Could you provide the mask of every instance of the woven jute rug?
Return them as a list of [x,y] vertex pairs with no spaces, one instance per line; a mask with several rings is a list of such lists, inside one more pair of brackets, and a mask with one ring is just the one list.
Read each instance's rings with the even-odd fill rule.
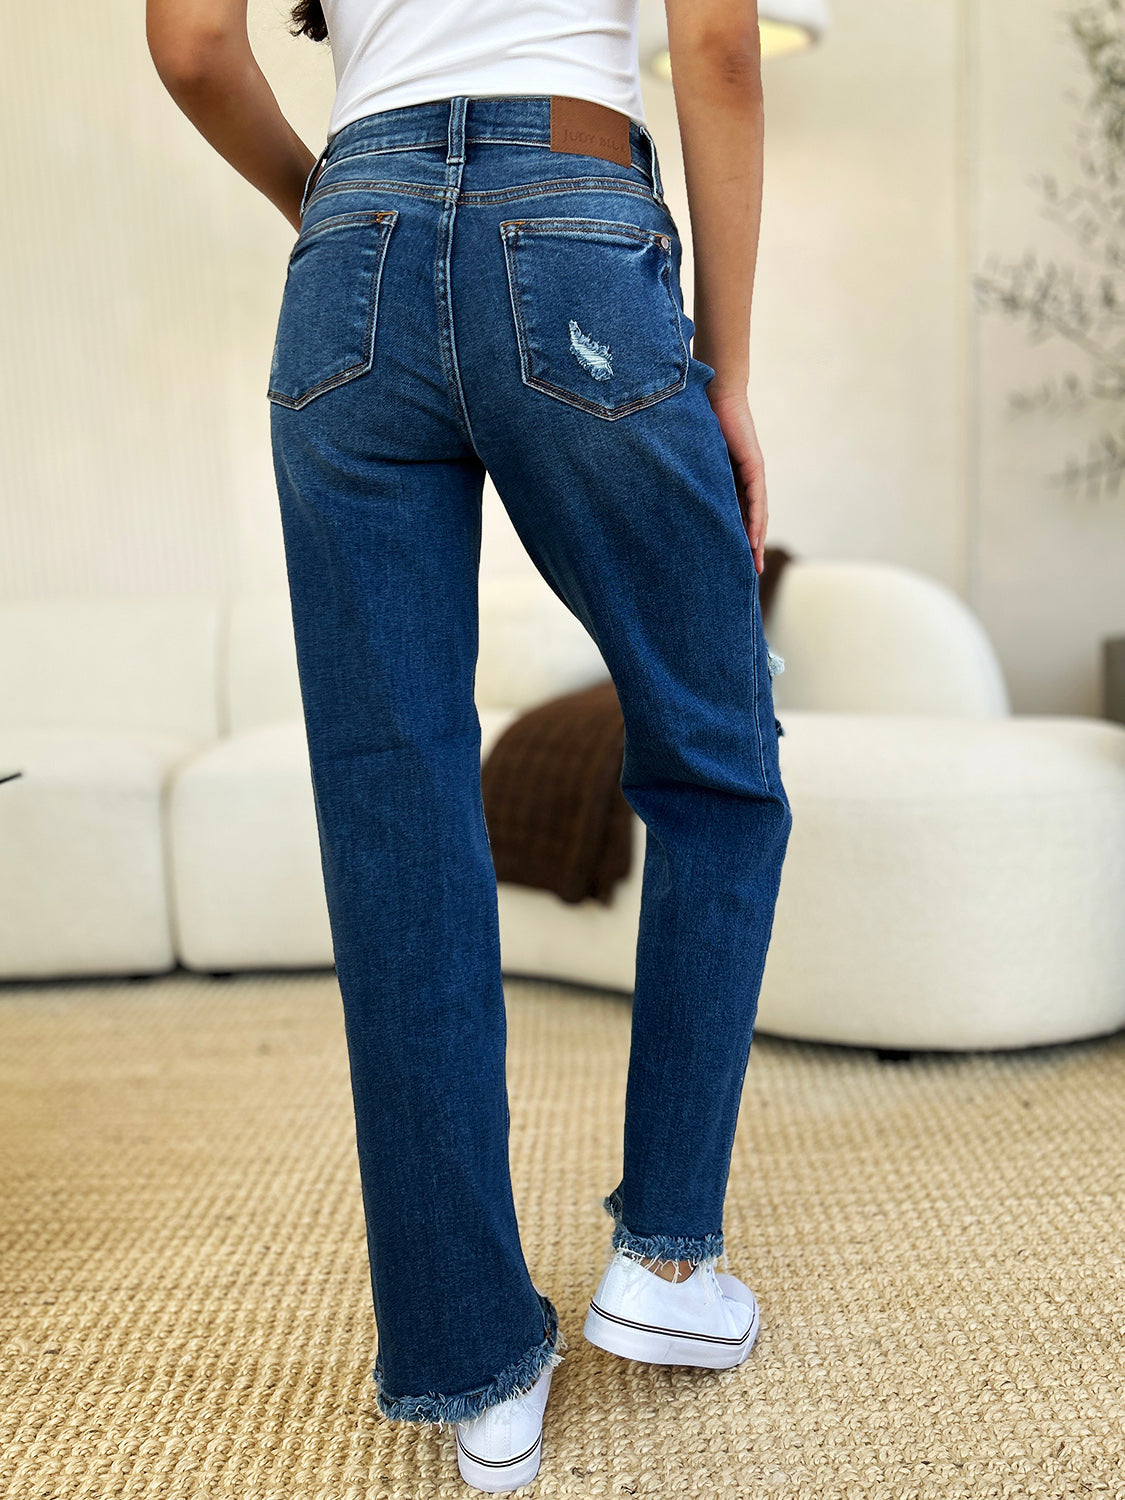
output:
[[[590,1497],[995,1497],[1125,1496],[1125,1036],[1022,1052],[918,1055],[908,1062],[879,1061],[874,1052],[755,1038],[727,1200],[728,1265],[758,1292],[763,1327],[749,1362],[730,1373],[667,1369],[618,1360],[581,1339],[585,1306],[607,1257],[610,1225],[600,1199],[618,1181],[629,1018],[627,998],[519,981],[508,984],[513,1174],[531,1276],[555,1299],[569,1348],[556,1373],[544,1431],[544,1466],[526,1495]],[[0,986],[0,1162],[4,1189],[0,1286],[0,1494],[6,1499],[432,1500],[472,1495],[457,1475],[452,1431],[384,1422],[372,1400],[375,1341],[339,998],[332,973],[216,979],[179,973],[144,983],[88,982]]]

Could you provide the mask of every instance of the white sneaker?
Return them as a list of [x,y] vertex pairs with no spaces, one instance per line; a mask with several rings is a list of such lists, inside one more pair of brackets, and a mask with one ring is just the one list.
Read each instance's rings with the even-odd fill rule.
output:
[[531,1390],[490,1407],[476,1418],[455,1424],[458,1462],[461,1476],[468,1484],[488,1493],[500,1493],[516,1489],[534,1479],[540,1467],[542,1447],[542,1423],[554,1367],[546,1367]]
[[584,1337],[594,1345],[626,1358],[650,1363],[724,1369],[739,1365],[748,1357],[759,1328],[759,1309],[753,1292],[734,1276],[716,1272],[711,1264],[699,1264],[687,1278],[673,1284],[644,1267],[639,1258],[621,1249],[613,1257],[592,1297],[584,1326]]

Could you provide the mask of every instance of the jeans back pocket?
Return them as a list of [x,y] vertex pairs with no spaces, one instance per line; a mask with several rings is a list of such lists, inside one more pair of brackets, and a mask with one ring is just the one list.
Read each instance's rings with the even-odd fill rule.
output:
[[616,419],[671,396],[686,385],[690,363],[676,294],[671,238],[665,233],[629,224],[582,218],[515,219],[500,223],[523,384],[608,421]]
[[270,400],[297,410],[323,393],[369,371],[373,363],[380,281],[389,241],[399,210],[371,210],[334,215],[317,221],[301,231],[290,255],[272,360],[268,396]]

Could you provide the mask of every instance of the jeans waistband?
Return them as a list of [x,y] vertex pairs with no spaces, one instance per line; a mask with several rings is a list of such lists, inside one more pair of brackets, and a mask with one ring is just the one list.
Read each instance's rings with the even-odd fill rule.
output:
[[[457,96],[374,112],[345,124],[328,141],[307,177],[301,205],[302,214],[321,164],[355,150],[444,149],[446,162],[464,162],[466,147],[485,144],[550,146],[550,95],[501,95],[497,96]],[[630,118],[629,129],[631,165],[644,176],[658,202],[664,203],[656,145],[647,127]]]

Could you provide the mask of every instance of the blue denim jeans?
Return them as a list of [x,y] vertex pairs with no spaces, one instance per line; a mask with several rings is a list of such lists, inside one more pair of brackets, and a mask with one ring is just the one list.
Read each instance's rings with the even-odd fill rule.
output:
[[344,1014],[378,1341],[374,1375],[377,1405],[387,1418],[425,1423],[464,1420],[530,1385],[560,1355],[556,1307],[529,1279],[513,1206],[496,884],[480,796],[480,728],[474,702],[482,491],[487,470],[534,565],[596,641],[617,687],[626,727],[622,790],[647,828],[621,1177],[605,1198],[615,1245],[666,1258],[717,1258],[731,1152],[791,814],[783,785],[757,578],[725,442],[705,390],[715,371],[688,353],[693,330],[680,291],[681,240],[662,196],[658,157],[647,129],[631,123],[631,165],[551,150],[547,96],[457,97],[374,113],[339,130],[310,174],[284,290],[269,385],[273,449],[326,894]]

